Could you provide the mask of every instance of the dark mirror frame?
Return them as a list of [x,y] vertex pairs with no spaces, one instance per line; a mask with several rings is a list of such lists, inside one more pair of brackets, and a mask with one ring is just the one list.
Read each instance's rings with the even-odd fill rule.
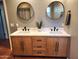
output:
[[58,1],[54,1],[50,3],[47,8],[50,6],[52,4],[57,2],[61,4],[63,8],[63,13],[61,17],[57,18],[51,17],[52,16],[49,17],[47,13],[47,9],[46,10],[46,16],[50,19],[57,20],[64,16],[65,14],[65,8],[63,4],[61,3],[63,2]]
[[[17,15],[20,19],[24,20],[28,20],[26,21],[30,20],[34,15],[34,11],[33,8],[30,3],[26,2],[21,2],[17,7]],[[24,9],[19,7],[23,4],[26,5],[28,4],[32,9],[32,15],[28,18],[30,19],[25,19],[22,17],[20,17],[20,13],[19,15],[20,9]],[[24,10],[28,9],[26,10],[30,10],[27,8],[25,9]]]

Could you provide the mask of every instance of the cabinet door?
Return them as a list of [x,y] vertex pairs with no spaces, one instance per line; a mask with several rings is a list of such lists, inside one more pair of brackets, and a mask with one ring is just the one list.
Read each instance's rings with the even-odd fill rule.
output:
[[32,55],[32,44],[31,37],[23,37],[24,41],[24,54],[27,55]]
[[47,44],[48,52],[48,56],[55,56],[56,44],[56,38],[48,37],[47,40]]
[[49,37],[47,41],[48,54],[48,56],[63,57],[66,57],[67,56],[67,52],[68,46],[67,48],[68,45],[68,41],[67,43],[68,38],[64,38],[56,37],[58,38],[54,37]]
[[57,46],[57,51],[56,52],[57,56],[59,56],[66,57],[67,55],[67,48],[68,50],[67,45],[68,43],[67,42],[68,38],[57,38],[57,44],[56,42]]
[[24,51],[24,45],[22,40],[24,39],[21,37],[16,37],[18,36],[14,37],[11,37],[12,43],[13,54],[16,55],[23,55]]

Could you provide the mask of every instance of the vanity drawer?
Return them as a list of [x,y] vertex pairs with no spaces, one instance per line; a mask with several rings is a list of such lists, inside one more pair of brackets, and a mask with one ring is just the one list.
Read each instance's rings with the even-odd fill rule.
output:
[[34,48],[32,49],[38,51],[41,50],[46,51],[48,49],[44,48]]
[[37,43],[35,42],[42,42],[40,43],[44,42],[42,43],[46,42],[46,39],[43,37],[33,37],[32,40],[33,38],[33,42]]
[[46,46],[47,42],[33,42],[31,43],[35,46],[37,46],[41,45]]
[[33,50],[33,56],[46,56],[47,55],[47,51],[45,50]]
[[40,45],[33,45],[33,48],[46,48],[46,45],[42,45],[38,44]]
[[38,44],[33,44],[33,48],[46,48],[47,46],[47,44],[41,43],[42,44],[36,43]]

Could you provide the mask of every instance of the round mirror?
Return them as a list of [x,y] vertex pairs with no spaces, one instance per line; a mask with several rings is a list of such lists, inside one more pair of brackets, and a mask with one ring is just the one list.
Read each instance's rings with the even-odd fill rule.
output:
[[61,2],[57,1],[53,1],[55,2],[50,3],[47,8],[46,12],[48,17],[52,19],[57,19],[61,18],[64,14],[65,10],[64,11],[64,6]]
[[32,4],[30,4],[26,2],[22,2],[18,5],[17,10],[17,14],[20,19],[27,20],[31,19],[34,13],[33,9],[31,5]]

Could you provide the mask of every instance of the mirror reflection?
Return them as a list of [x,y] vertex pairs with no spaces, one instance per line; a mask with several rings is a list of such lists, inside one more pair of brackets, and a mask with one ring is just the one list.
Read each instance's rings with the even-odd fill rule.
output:
[[27,20],[31,19],[34,13],[33,9],[31,5],[32,4],[30,4],[26,2],[23,2],[19,4],[17,8],[17,14],[20,19]]
[[53,1],[55,2],[50,3],[47,8],[46,13],[47,11],[47,16],[52,19],[56,19],[61,18],[64,14],[64,6],[61,2],[57,1]]

